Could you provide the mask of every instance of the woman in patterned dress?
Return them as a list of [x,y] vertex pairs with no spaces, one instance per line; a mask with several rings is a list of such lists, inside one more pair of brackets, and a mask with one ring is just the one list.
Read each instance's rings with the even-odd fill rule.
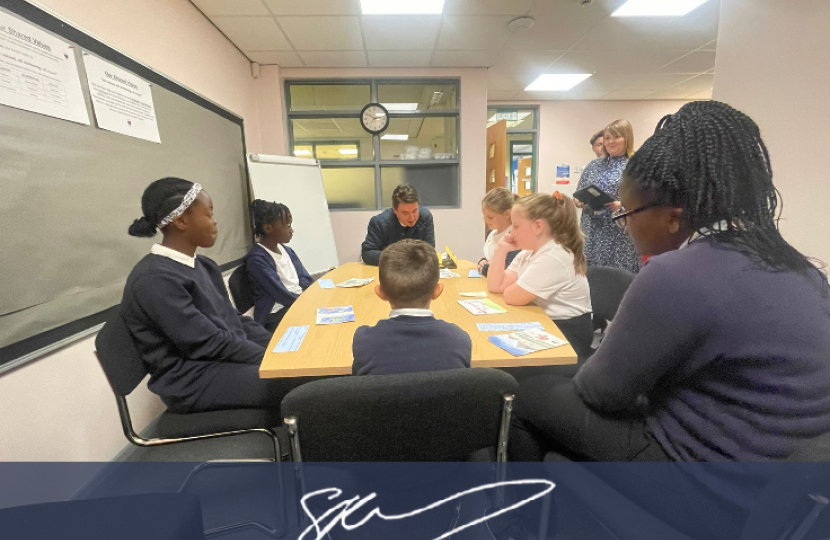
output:
[[617,200],[607,204],[605,209],[597,212],[592,211],[589,207],[575,200],[575,204],[582,209],[581,228],[585,236],[584,252],[589,266],[603,266],[620,268],[636,273],[641,266],[633,244],[624,231],[615,225],[611,219],[611,214],[620,207],[618,191],[623,172],[633,151],[633,129],[627,120],[616,120],[603,130],[603,140],[604,156],[594,160],[586,166],[581,176],[577,189],[581,189],[593,184]]

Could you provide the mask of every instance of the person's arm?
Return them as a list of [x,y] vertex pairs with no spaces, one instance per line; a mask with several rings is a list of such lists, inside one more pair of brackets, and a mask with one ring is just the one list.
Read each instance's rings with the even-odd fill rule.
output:
[[487,281],[488,291],[492,293],[504,293],[506,289],[515,283],[518,277],[517,273],[513,270],[505,269],[506,256],[508,252],[516,249],[516,245],[513,242],[512,235],[508,233],[496,244],[493,254],[493,260],[490,261],[487,273]]
[[308,288],[315,281],[306,269],[293,249],[286,247],[286,251],[288,252],[297,273],[300,287],[304,290]]
[[276,269],[266,257],[256,256],[249,256],[246,264],[249,280],[259,286],[266,295],[275,302],[287,307],[293,304],[298,295],[290,292],[285,286],[280,279]]
[[141,277],[133,285],[132,294],[137,305],[165,336],[186,358],[194,360],[211,360],[251,364],[260,363],[265,352],[263,346],[247,339],[240,338],[226,329],[218,327],[194,305],[193,298],[181,280],[171,275],[160,273]]
[[264,327],[249,317],[240,313],[239,316],[240,322],[245,333],[248,339],[264,347],[267,347],[272,337],[272,333],[267,331]]
[[424,220],[424,236],[423,240],[431,245],[435,247],[436,243],[435,241],[434,220],[430,211],[423,216]]
[[381,220],[379,216],[371,218],[368,225],[366,237],[361,247],[361,256],[364,263],[369,265],[378,266],[380,255],[385,246],[383,239],[383,232]]
[[643,268],[626,293],[615,318],[599,348],[577,373],[574,380],[578,392],[589,405],[601,411],[620,411],[634,408],[638,396],[651,392],[666,373],[683,364],[700,344],[712,325],[717,323],[713,307],[706,297],[707,284],[700,284],[692,269],[669,269],[656,258]]
[[570,283],[573,270],[565,267],[561,261],[547,254],[542,254],[533,259],[524,269],[516,282],[507,289],[504,294],[505,301],[510,305],[527,305],[537,298],[549,300],[557,295],[561,289]]

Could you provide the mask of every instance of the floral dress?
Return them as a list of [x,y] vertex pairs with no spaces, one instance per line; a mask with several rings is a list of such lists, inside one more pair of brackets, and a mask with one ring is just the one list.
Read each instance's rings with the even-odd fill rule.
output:
[[[625,232],[611,220],[611,213],[607,209],[596,213],[587,207],[582,210],[581,228],[585,236],[584,252],[589,266],[603,266],[620,268],[634,272],[638,272],[641,263],[633,244]],[[628,161],[627,156],[605,157],[593,160],[585,168],[576,189],[581,189],[593,184],[617,200],[621,178]]]

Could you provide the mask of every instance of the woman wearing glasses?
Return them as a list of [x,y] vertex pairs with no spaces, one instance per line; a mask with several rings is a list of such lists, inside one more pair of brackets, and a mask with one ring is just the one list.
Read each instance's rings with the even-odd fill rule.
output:
[[[605,209],[597,212],[575,199],[576,206],[583,209],[581,227],[585,237],[585,256],[589,266],[603,266],[621,268],[636,273],[641,266],[630,239],[611,222],[611,213],[619,209],[621,202],[615,201],[607,204]],[[623,171],[634,151],[633,130],[630,123],[625,120],[616,120],[599,133],[602,138],[602,155],[588,164],[582,173],[577,190],[593,185],[617,199]]]
[[[572,380],[541,377],[523,384],[516,401],[516,424],[511,436],[511,460],[538,460],[550,450],[575,458],[608,461],[764,461],[785,459],[800,445],[830,430],[830,285],[816,264],[781,238],[776,219],[781,200],[774,186],[768,154],[757,125],[744,114],[720,102],[692,102],[661,121],[656,132],[629,161],[620,190],[622,206],[613,219],[630,235],[639,252],[653,255],[629,289],[602,344]],[[752,495],[737,489],[720,493],[730,507],[742,509]],[[697,478],[705,485],[713,486],[717,479]]]

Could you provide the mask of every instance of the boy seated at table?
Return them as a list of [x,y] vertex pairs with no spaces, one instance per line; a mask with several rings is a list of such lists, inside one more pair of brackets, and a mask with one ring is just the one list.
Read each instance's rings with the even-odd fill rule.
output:
[[374,327],[362,326],[356,330],[353,342],[353,375],[399,374],[470,367],[471,351],[471,340],[468,334],[456,325],[437,319],[429,308],[432,301],[440,296],[444,287],[439,281],[439,269],[436,251],[431,245],[421,240],[405,239],[389,246],[382,252],[379,262],[379,282],[375,289],[376,295],[389,303],[392,309],[387,320],[381,320]]

